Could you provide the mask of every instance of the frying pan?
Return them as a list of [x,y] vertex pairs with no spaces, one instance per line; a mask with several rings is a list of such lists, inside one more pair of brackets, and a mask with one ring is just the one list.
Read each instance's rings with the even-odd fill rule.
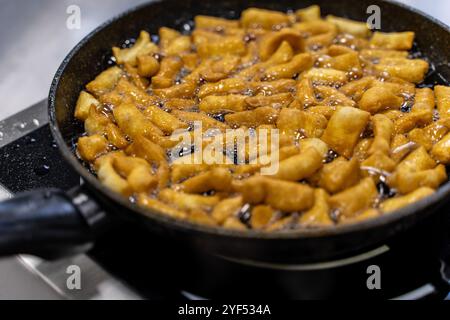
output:
[[161,26],[167,26],[186,32],[191,28],[194,16],[199,14],[237,18],[244,9],[252,6],[283,11],[319,3],[324,13],[365,21],[368,17],[367,8],[371,5],[378,5],[381,9],[383,31],[415,31],[417,36],[417,47],[434,65],[426,84],[444,83],[450,76],[449,52],[450,34],[448,27],[418,11],[390,1],[366,0],[351,0],[329,1],[322,0],[274,1],[250,0],[246,1],[234,0],[168,0],[145,4],[108,21],[85,38],[67,56],[57,72],[51,87],[48,101],[49,107],[50,127],[64,158],[83,179],[84,185],[68,194],[55,190],[38,191],[22,195],[0,204],[0,254],[31,254],[47,258],[53,258],[87,249],[108,225],[112,221],[130,220],[152,232],[168,237],[195,250],[239,261],[250,261],[267,264],[286,264],[318,262],[340,257],[371,248],[412,227],[432,215],[443,214],[439,210],[445,203],[450,194],[450,183],[445,184],[432,196],[411,206],[380,218],[353,225],[341,225],[334,228],[302,230],[280,233],[266,233],[255,231],[242,232],[191,224],[185,221],[179,221],[158,213],[142,209],[104,187],[88,169],[82,165],[74,154],[74,144],[83,132],[83,125],[74,118],[74,108],[79,93],[89,81],[109,66],[111,48],[135,36],[143,29],[155,35]]

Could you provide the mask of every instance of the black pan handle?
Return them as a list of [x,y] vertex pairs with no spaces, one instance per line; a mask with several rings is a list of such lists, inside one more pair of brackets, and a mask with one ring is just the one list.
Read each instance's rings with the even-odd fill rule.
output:
[[101,211],[92,199],[79,190],[74,191],[70,196],[61,191],[55,190],[43,190],[26,193],[4,202],[0,202],[0,256],[16,254],[28,254],[37,256],[47,259],[54,259],[88,250],[94,238],[93,225],[98,224]]

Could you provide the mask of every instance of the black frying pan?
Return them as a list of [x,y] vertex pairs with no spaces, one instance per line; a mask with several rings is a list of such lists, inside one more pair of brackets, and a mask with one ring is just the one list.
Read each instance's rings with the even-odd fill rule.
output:
[[78,160],[73,153],[73,144],[83,132],[83,125],[74,119],[74,107],[79,93],[85,85],[108,66],[111,48],[138,34],[142,28],[155,35],[162,25],[182,30],[187,23],[192,23],[194,15],[203,14],[237,19],[243,9],[253,6],[284,11],[318,3],[322,7],[323,13],[363,20],[367,19],[367,6],[375,4],[381,7],[383,31],[399,31],[412,30],[416,32],[418,49],[436,66],[427,81],[430,85],[450,78],[450,65],[448,59],[450,52],[450,31],[447,26],[417,11],[392,2],[371,0],[342,0],[338,1],[310,0],[289,1],[285,0],[268,1],[210,0],[168,0],[143,5],[109,21],[97,29],[76,46],[63,62],[56,75],[50,90],[49,101],[50,127],[65,159],[85,181],[84,186],[68,195],[58,191],[40,191],[26,194],[0,205],[0,254],[26,253],[47,257],[57,257],[62,254],[69,254],[92,242],[107,222],[107,218],[132,220],[148,229],[174,238],[196,250],[201,250],[237,260],[284,263],[313,262],[335,258],[374,246],[411,227],[438,211],[450,195],[450,182],[445,185],[434,195],[418,203],[392,214],[355,225],[338,226],[334,228],[295,231],[281,234],[273,234],[254,231],[240,232],[191,224],[187,222],[175,220],[161,214],[144,210],[105,188]]

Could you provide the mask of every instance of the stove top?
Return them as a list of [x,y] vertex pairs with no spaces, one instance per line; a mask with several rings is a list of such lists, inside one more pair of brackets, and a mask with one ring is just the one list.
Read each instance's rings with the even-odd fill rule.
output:
[[[120,233],[113,229],[100,238],[89,253],[53,262],[43,261],[33,257],[17,257],[29,270],[37,275],[63,299],[141,299],[160,300],[164,299],[191,300],[210,298],[238,298],[259,297],[264,298],[319,299],[323,298],[344,299],[352,298],[389,299],[445,299],[450,291],[450,215],[446,215],[450,208],[444,208],[441,214],[412,230],[373,250],[340,260],[306,265],[279,265],[257,264],[179,250],[179,244],[150,235],[137,227],[120,222]],[[44,101],[0,123],[0,183],[3,187],[5,195],[41,188],[56,188],[68,190],[80,184],[80,179],[63,160],[51,135],[46,118],[46,103]],[[82,278],[82,290],[69,290],[67,284],[67,269],[70,265],[80,267]]]

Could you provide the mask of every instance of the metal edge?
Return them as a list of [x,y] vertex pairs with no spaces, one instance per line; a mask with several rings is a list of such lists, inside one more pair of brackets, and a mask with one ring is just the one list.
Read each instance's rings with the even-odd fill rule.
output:
[[[140,300],[144,298],[142,297],[106,271],[87,255],[83,254],[76,257],[68,258],[53,262],[46,261],[33,257],[21,255],[15,257],[24,267],[51,288],[61,299],[66,300],[91,299],[92,300],[115,300],[119,299],[132,300]],[[48,124],[47,107],[47,100],[43,100],[12,116],[0,121],[0,148],[1,148],[15,141]],[[83,276],[83,285],[82,290],[73,291],[68,289],[66,283],[68,275],[66,272],[67,266],[75,265],[79,266]],[[12,192],[0,183],[0,200],[6,200],[14,196]]]

